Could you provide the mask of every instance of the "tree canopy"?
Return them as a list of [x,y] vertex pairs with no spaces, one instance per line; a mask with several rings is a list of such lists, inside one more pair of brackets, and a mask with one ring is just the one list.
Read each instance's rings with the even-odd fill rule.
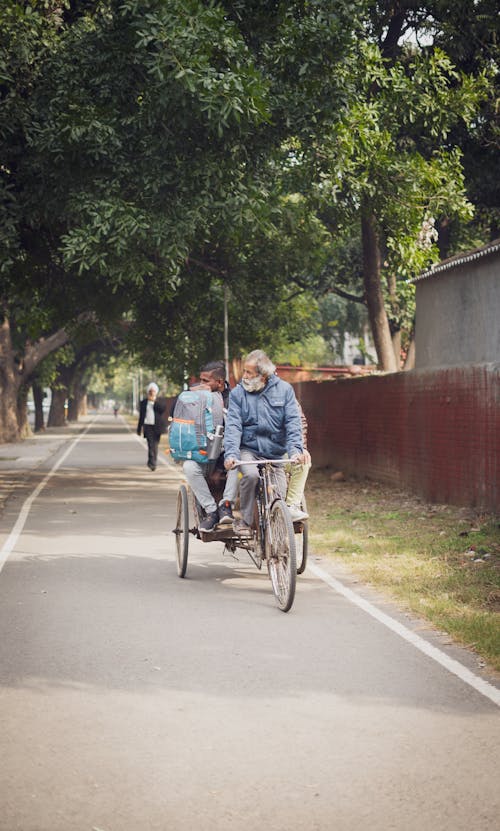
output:
[[411,338],[413,302],[405,279],[464,240],[484,241],[496,228],[498,184],[483,172],[497,150],[498,21],[492,0],[478,0],[473,10],[462,0],[452,12],[444,2],[319,0],[205,2],[192,0],[5,0],[0,11],[0,342],[1,422],[4,436],[18,433],[12,414],[16,398],[43,358],[70,340],[120,329],[120,340],[146,362],[161,359],[175,378],[222,350],[222,312],[224,285],[230,288],[230,339],[233,353],[260,344],[298,343],[326,330],[324,298],[333,292],[360,307],[369,318],[381,368],[398,369],[398,337]]

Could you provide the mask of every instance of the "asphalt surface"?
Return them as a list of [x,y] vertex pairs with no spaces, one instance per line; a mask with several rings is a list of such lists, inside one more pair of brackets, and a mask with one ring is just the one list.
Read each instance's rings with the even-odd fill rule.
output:
[[[499,829],[500,710],[493,701],[381,623],[310,570],[299,577],[294,608],[286,615],[276,608],[268,579],[242,554],[239,561],[223,556],[223,544],[192,541],[186,580],[177,578],[172,532],[180,471],[163,459],[154,474],[146,467],[146,448],[121,419],[103,415],[18,445],[0,445],[0,549],[4,552],[0,577],[0,831],[186,831],[191,829],[296,831],[421,830]],[[474,657],[453,647],[373,596],[375,605],[474,670]],[[324,558],[320,567],[364,598],[369,590],[351,582]]]

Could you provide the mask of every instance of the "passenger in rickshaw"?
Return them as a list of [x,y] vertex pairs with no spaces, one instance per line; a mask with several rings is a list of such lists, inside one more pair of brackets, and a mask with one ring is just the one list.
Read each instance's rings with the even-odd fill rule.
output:
[[301,419],[303,447],[305,461],[300,464],[290,465],[289,477],[286,496],[286,502],[293,522],[304,521],[310,517],[303,509],[301,504],[304,494],[305,486],[311,466],[311,456],[307,448],[307,421],[300,403],[297,401],[298,406]]
[[[214,467],[216,475],[223,476],[225,480],[224,497],[221,501],[222,506],[226,503],[225,515],[231,514],[231,504],[236,500],[238,485],[238,478],[236,469],[227,475],[224,470],[223,453],[214,465],[202,464],[192,460],[186,460],[183,464],[183,470],[189,485],[196,499],[206,513],[206,517],[199,523],[199,529],[206,532],[214,531],[220,520],[224,523],[224,517],[219,517],[219,509],[209,485],[209,477],[214,477]],[[227,412],[230,388],[226,380],[225,364],[221,361],[214,361],[204,365],[200,371],[200,382],[198,386],[209,389],[213,392],[219,392],[222,396],[225,412]],[[225,522],[231,524],[232,518]],[[225,513],[222,508],[220,513]]]
[[[235,461],[254,461],[260,459],[283,459],[286,453],[291,460],[304,464],[309,460],[304,453],[301,418],[293,387],[275,374],[276,367],[262,350],[255,350],[248,354],[243,363],[243,375],[241,381],[230,393],[224,440],[225,452],[225,469],[230,472],[235,469]],[[255,465],[243,465],[239,468],[243,476],[240,482],[240,498],[241,518],[233,522],[234,532],[241,536],[251,536],[254,510],[255,491],[258,474]],[[283,470],[275,469],[280,492],[286,496],[286,478]],[[235,499],[226,487],[223,497],[223,501]]]

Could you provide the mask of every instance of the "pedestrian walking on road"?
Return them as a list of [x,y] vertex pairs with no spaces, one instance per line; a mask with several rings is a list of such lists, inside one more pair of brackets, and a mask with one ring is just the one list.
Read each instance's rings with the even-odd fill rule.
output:
[[157,399],[159,389],[157,383],[151,382],[147,388],[147,397],[140,401],[139,410],[139,418],[137,428],[137,434],[141,436],[141,431],[148,443],[148,457],[147,464],[150,470],[154,471],[157,465],[158,447],[162,433],[166,431],[166,422],[165,418],[166,402],[162,399]]

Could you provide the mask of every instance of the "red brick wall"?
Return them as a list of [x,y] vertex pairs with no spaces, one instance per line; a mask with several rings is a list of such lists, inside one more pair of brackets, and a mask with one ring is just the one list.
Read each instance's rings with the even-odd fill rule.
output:
[[312,368],[297,367],[285,365],[277,365],[277,373],[280,378],[292,384],[304,382],[312,380],[317,381],[331,380],[343,377],[357,377],[361,375],[368,375],[375,372],[376,367],[370,365],[364,366],[355,365],[347,366],[338,365],[338,366]]
[[408,372],[319,383],[312,381],[293,385],[307,417],[309,426],[309,447],[315,465],[389,482],[411,490],[432,502],[482,507],[500,513],[500,363]]

